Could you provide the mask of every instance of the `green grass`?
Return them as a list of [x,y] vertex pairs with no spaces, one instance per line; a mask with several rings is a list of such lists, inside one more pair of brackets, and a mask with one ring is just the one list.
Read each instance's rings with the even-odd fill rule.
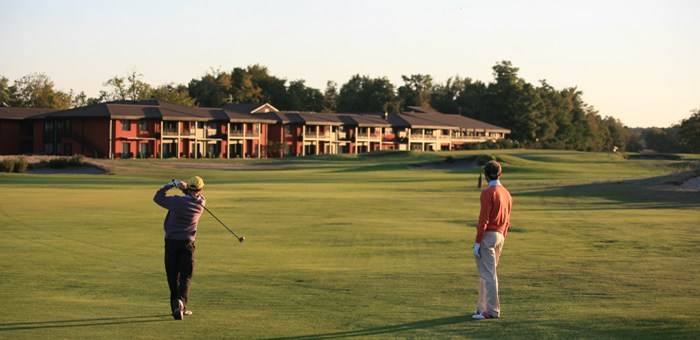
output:
[[[327,338],[364,336],[382,338],[573,338],[697,338],[700,334],[700,193],[675,191],[668,183],[679,180],[678,172],[693,171],[698,158],[687,154],[682,161],[625,160],[615,155],[558,151],[507,150],[495,152],[505,163],[503,182],[514,196],[513,222],[499,269],[503,319],[473,323],[466,313],[474,308],[477,274],[470,250],[478,211],[477,170],[414,170],[408,164],[443,160],[446,156],[467,157],[484,151],[416,154],[396,153],[359,157],[338,156],[293,160],[229,161],[221,160],[188,162],[185,169],[177,161],[133,160],[109,163],[115,175],[56,175],[0,174],[0,226],[3,237],[0,246],[0,338]],[[204,177],[209,208],[248,239],[241,245],[209,216],[202,217],[198,235],[195,272],[190,305],[195,314],[183,322],[171,321],[162,255],[162,220],[166,212],[150,201],[156,189],[173,177],[184,178],[196,174]],[[243,169],[223,169],[233,164]]]

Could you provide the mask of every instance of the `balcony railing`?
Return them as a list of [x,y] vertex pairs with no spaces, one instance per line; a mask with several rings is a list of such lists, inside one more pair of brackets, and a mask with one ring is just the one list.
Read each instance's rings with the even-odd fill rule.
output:
[[308,132],[304,134],[305,138],[330,138],[331,134],[329,133],[323,133],[323,132],[316,134],[318,133],[313,132],[309,133]]
[[411,134],[411,139],[416,139],[429,140],[433,140],[437,139],[437,137],[433,135],[412,134]]
[[185,136],[191,136],[195,135],[196,131],[193,129],[191,130],[185,130],[181,131],[180,135]]
[[177,129],[163,129],[163,134],[166,135],[177,135],[178,133]]

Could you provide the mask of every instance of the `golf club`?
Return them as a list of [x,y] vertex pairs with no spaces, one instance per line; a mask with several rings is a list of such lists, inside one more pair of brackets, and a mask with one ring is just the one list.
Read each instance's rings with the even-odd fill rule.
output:
[[213,217],[225,228],[234,236],[240,241],[238,242],[242,242],[245,240],[245,236],[239,236],[225,224],[207,208],[206,207],[202,205],[203,208]]
[[[201,206],[225,228],[235,237],[242,243],[245,239],[245,236],[239,236],[216,216],[216,215],[203,205]],[[171,179],[171,181],[176,181],[175,179]],[[179,186],[178,189],[182,190]]]

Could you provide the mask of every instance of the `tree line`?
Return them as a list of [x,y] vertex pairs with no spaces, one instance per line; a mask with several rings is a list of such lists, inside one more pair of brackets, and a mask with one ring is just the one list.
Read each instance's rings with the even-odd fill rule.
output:
[[186,84],[166,84],[155,86],[145,82],[142,75],[134,71],[122,76],[117,75],[105,81],[103,90],[95,97],[87,97],[84,92],[58,91],[48,76],[38,73],[26,75],[10,84],[7,78],[0,76],[0,103],[21,107],[69,108],[116,100],[133,100],[156,99],[188,106],[220,107],[228,103],[256,103],[269,102],[282,110],[329,112],[400,112],[408,110],[408,106],[417,106],[452,114],[459,114],[511,129],[510,138],[527,147],[569,149],[587,151],[637,151],[652,149],[661,152],[700,152],[700,109],[693,110],[688,118],[670,128],[628,128],[619,120],[601,115],[594,107],[584,102],[581,91],[575,87],[558,89],[543,80],[533,85],[517,75],[519,70],[508,61],[500,61],[493,66],[493,80],[487,83],[469,78],[451,77],[443,83],[434,83],[430,75],[422,74],[402,75],[403,84],[397,87],[385,77],[353,76],[340,87],[330,80],[323,91],[306,85],[304,80],[289,81],[271,74],[267,68],[258,64],[245,67],[237,67],[230,71],[212,70]]

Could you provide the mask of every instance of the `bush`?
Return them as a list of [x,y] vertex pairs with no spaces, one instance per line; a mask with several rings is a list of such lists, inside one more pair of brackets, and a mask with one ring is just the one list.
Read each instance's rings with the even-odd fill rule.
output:
[[7,159],[3,159],[1,163],[0,161],[0,171],[5,172],[13,172],[15,167],[15,160],[13,159],[5,158]]
[[56,169],[58,168],[77,167],[84,165],[83,156],[81,155],[76,155],[69,157],[61,157],[52,159],[48,161],[48,167]]
[[495,141],[488,141],[480,143],[470,144],[464,144],[461,149],[470,150],[477,150],[500,149],[505,149],[520,148],[523,146],[517,141],[506,139],[503,139]]
[[20,157],[15,160],[14,168],[14,172],[21,173],[25,173],[29,165],[29,162],[24,157]]

